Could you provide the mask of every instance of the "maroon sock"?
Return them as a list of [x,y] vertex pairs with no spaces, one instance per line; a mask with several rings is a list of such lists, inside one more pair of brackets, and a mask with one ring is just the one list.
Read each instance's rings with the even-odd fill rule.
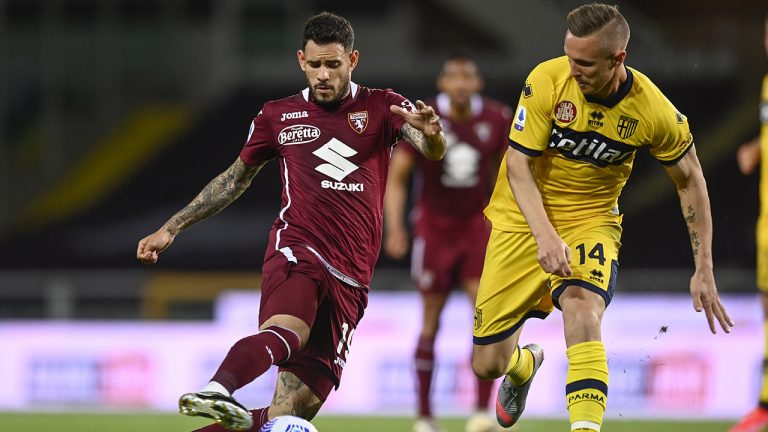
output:
[[[268,407],[257,409],[250,411],[253,418],[254,425],[246,432],[258,432],[261,427],[268,421],[267,413]],[[228,430],[223,428],[220,424],[215,423],[199,429],[192,432],[227,432]]]
[[419,339],[415,353],[415,366],[417,378],[417,391],[419,403],[419,417],[432,417],[431,404],[431,388],[434,366],[434,338],[425,338],[423,337]]
[[233,345],[212,379],[222,385],[231,393],[249,383],[264,373],[274,364],[278,364],[291,358],[300,348],[300,338],[295,332],[279,326],[271,326],[254,335],[243,338]]
[[477,397],[476,402],[476,411],[485,411],[488,409],[492,391],[494,383],[494,380],[486,380],[478,378],[477,377],[476,384]]

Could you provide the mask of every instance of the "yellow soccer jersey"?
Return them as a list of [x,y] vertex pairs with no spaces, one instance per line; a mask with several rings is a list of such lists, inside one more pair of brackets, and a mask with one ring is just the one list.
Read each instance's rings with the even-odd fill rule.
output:
[[[563,56],[540,64],[530,73],[519,100],[510,133],[510,146],[532,157],[532,167],[549,219],[556,229],[597,217],[619,218],[618,197],[630,174],[636,150],[647,145],[651,154],[663,164],[675,164],[694,144],[687,120],[646,76],[627,66],[627,79],[609,100],[599,100],[582,94],[575,80],[569,77],[570,69],[567,57]],[[506,162],[501,167],[492,197],[485,213],[497,229],[513,232],[530,230],[517,204],[506,179]]]
[[763,80],[760,107],[760,120],[761,124],[760,139],[761,158],[760,187],[760,213],[763,218],[768,217],[768,75],[766,75]]

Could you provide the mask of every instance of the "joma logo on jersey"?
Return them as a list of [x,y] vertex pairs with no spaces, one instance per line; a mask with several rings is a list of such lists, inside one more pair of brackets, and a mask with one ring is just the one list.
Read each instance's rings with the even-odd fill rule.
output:
[[337,181],[322,180],[321,187],[325,189],[359,192],[364,191],[364,183],[347,183],[341,182],[344,178],[359,168],[358,166],[347,159],[358,152],[337,139],[333,138],[327,143],[312,153],[326,162],[314,168],[320,172]]
[[760,105],[760,119],[762,124],[768,124],[768,101],[762,101]]
[[292,125],[294,126],[289,126],[280,131],[278,135],[278,143],[282,145],[292,145],[309,143],[319,138],[321,133],[319,128],[309,125]]
[[621,165],[625,160],[633,155],[637,148],[629,145],[608,139],[599,134],[574,131],[570,129],[554,127],[550,138],[549,147],[557,150],[567,158],[586,162],[601,167],[605,167],[609,165]]
[[295,119],[305,118],[309,117],[309,116],[307,111],[296,111],[298,112],[282,113],[280,121]]

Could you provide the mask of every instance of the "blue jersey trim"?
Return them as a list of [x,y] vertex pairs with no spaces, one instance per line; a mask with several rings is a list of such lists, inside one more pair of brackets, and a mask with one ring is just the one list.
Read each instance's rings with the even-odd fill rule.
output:
[[522,145],[511,139],[509,139],[509,146],[529,156],[534,157],[540,156],[544,152],[542,151],[541,151],[530,149]]
[[659,160],[659,161],[662,165],[669,166],[677,164],[689,151],[693,148],[694,144],[692,141],[689,146],[683,151],[683,153],[676,158],[672,160],[667,161],[663,161]]

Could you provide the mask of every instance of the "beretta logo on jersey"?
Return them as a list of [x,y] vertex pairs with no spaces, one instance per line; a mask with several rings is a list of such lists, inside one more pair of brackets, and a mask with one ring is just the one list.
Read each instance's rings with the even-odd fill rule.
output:
[[556,106],[555,113],[555,117],[559,122],[568,123],[572,122],[575,118],[577,114],[577,110],[573,102],[567,101],[562,101]]
[[367,127],[368,123],[368,111],[363,111],[361,112],[356,112],[348,113],[348,122],[352,129],[359,134],[363,133]]
[[320,129],[314,126],[301,124],[285,127],[278,135],[278,143],[282,145],[290,145],[305,144],[316,140],[321,134]]
[[307,111],[295,111],[297,112],[283,113],[282,114],[280,122],[281,121],[304,118],[310,117]]
[[638,147],[633,146],[609,139],[596,132],[580,132],[567,128],[562,128],[555,126],[552,131],[548,147],[556,150],[569,159],[583,161],[599,167],[605,167],[609,165],[620,165],[634,154]]

